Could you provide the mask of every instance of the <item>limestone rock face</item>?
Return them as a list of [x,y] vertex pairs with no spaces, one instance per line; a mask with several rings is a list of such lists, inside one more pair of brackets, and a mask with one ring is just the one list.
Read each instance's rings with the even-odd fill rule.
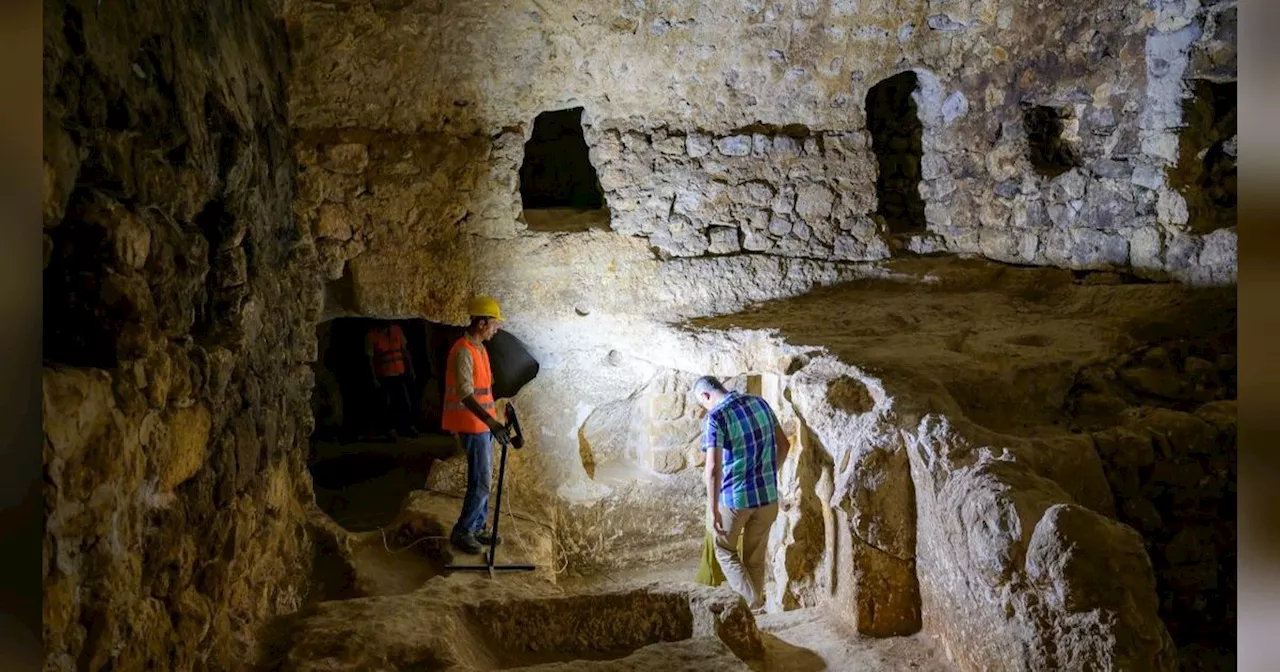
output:
[[814,572],[824,585],[822,592],[834,596],[833,608],[861,633],[876,636],[906,635],[920,630],[920,599],[915,576],[916,526],[913,488],[906,453],[887,415],[892,405],[878,380],[827,357],[808,362],[791,380],[791,395],[800,416],[806,419],[808,441],[801,440],[803,459],[809,451],[821,451],[816,461],[821,474],[812,485],[801,479],[800,488],[818,501],[807,511],[800,506],[800,516],[810,518],[826,541],[795,544],[819,554],[819,569],[786,565],[794,581]]
[[303,504],[313,499],[303,465],[311,426],[308,394],[320,295],[312,237],[293,219],[293,155],[289,148],[283,81],[288,60],[283,32],[268,7],[215,2],[197,9],[183,3],[146,2],[128,7],[58,1],[44,4],[45,218],[46,243],[43,419],[45,442],[44,638],[47,670],[234,669],[255,654],[257,628],[269,618],[299,608],[306,594],[312,550]]
[[[895,280],[870,278],[763,305],[729,316],[694,320],[702,329],[766,329],[791,343],[826,349],[795,360],[779,382],[808,431],[797,441],[801,453],[783,482],[813,494],[821,505],[784,507],[771,548],[774,589],[783,608],[806,599],[824,604],[862,632],[878,635],[919,628],[937,638],[961,669],[1123,668],[1171,670],[1184,654],[1173,634],[1183,616],[1192,620],[1230,608],[1215,585],[1233,585],[1219,544],[1235,534],[1225,523],[1209,532],[1209,516],[1235,517],[1224,508],[1233,421],[1227,400],[1198,405],[1196,398],[1230,396],[1235,300],[1220,291],[1063,278],[1048,269],[986,273],[986,264],[927,261],[929,284],[897,286]],[[1129,387],[1117,371],[1129,367],[1179,371],[1179,395],[1164,402]],[[1084,413],[1080,395],[1084,392],[1119,401],[1110,415]],[[1192,584],[1208,591],[1199,610],[1186,603]],[[1161,519],[1175,510],[1190,518],[1165,527]],[[807,473],[804,455],[822,455]],[[899,261],[888,268],[906,272],[913,264]]]
[[913,477],[917,486],[922,526],[931,530],[918,546],[925,627],[945,640],[949,656],[966,669],[1031,670],[1057,666],[1175,670],[1177,653],[1157,614],[1153,576],[1139,534],[1075,503],[1056,483],[1037,476],[1020,463],[980,455],[963,459],[951,447],[956,438],[946,425],[927,419],[919,441],[909,442]]

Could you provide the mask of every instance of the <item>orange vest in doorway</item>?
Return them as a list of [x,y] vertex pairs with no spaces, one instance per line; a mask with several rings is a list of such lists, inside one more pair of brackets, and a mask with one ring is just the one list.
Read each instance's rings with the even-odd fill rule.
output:
[[381,329],[373,329],[369,334],[373,352],[372,355],[375,374],[380,377],[399,376],[405,373],[404,348],[404,336],[399,326],[392,324],[388,333]]
[[473,365],[473,396],[477,403],[492,416],[496,418],[494,398],[492,388],[492,374],[487,350],[475,347],[464,335],[452,346],[446,364],[444,407],[442,422],[442,427],[445,431],[478,434],[490,431],[488,426],[463,404],[455,391],[456,380],[451,364],[455,355],[460,355],[459,349],[466,348],[472,357]]

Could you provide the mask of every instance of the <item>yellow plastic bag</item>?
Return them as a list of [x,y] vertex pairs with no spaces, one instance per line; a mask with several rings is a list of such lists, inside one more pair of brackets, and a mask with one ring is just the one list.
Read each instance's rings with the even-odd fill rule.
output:
[[[715,555],[716,544],[712,527],[710,521],[710,512],[708,508],[707,523],[704,539],[704,545],[699,565],[695,575],[694,581],[700,584],[715,587],[724,583],[726,579]],[[740,558],[742,553],[742,537],[738,538],[738,552]]]
[[714,587],[721,585],[726,579],[722,572],[714,553],[715,544],[712,531],[707,530],[704,537],[704,546],[700,562],[694,579],[697,583]]

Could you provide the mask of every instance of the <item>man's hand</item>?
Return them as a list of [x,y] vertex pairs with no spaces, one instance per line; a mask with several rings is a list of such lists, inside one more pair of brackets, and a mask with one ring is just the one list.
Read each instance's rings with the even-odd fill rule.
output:
[[497,422],[493,422],[489,424],[491,433],[494,439],[501,443],[510,443],[510,436],[506,427]]
[[719,506],[713,504],[712,509],[712,516],[713,528],[717,536],[723,538],[727,537],[728,530],[724,528],[721,513]]

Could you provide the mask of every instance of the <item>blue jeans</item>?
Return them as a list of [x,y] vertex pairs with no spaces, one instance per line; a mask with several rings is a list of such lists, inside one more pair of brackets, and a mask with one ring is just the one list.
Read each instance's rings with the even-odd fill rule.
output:
[[492,435],[488,432],[476,434],[468,433],[457,433],[467,457],[467,486],[460,516],[453,530],[454,535],[469,532],[475,533],[484,529],[492,477]]

